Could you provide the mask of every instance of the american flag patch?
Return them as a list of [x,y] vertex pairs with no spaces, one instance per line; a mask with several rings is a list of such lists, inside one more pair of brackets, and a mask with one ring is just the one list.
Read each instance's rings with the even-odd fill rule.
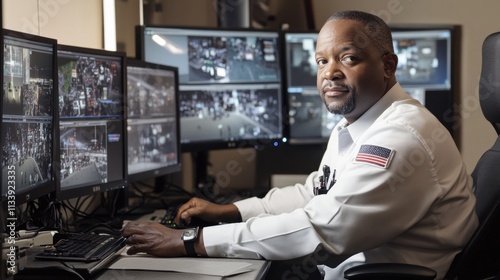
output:
[[358,153],[355,158],[354,162],[359,162],[371,164],[377,166],[384,168],[387,168],[389,165],[393,155],[393,150],[384,147],[373,145],[361,145]]

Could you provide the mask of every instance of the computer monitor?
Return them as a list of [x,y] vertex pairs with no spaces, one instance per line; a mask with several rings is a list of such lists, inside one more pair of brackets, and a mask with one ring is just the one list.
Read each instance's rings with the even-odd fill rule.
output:
[[[453,110],[453,69],[452,65],[453,57],[453,37],[455,26],[391,26],[394,49],[399,59],[396,75],[398,81],[409,94],[428,108],[447,128],[451,130],[450,118],[446,118]],[[301,32],[285,31],[284,36],[286,87],[286,97],[289,109],[287,133],[290,144],[326,143],[333,127],[341,120],[341,116],[329,113],[318,94],[316,86],[316,64],[314,55],[316,46],[317,32]]]
[[235,30],[223,29],[205,29],[156,26],[137,26],[137,56],[146,61],[178,67],[179,72],[181,143],[182,151],[200,151],[277,144],[283,139],[283,102],[281,88],[281,63],[279,37],[280,32],[244,29]]
[[98,193],[116,189],[125,188],[127,171],[126,146],[126,136],[125,132],[126,120],[124,101],[126,95],[125,76],[125,62],[126,58],[124,53],[64,45],[59,45],[57,54],[59,87],[59,139],[60,159],[59,182],[57,196],[60,200]]
[[2,200],[9,200],[6,204],[10,206],[12,200],[18,205],[34,200],[55,191],[56,185],[54,169],[58,162],[55,147],[55,128],[57,117],[57,93],[55,89],[57,85],[56,56],[57,40],[4,29],[2,30],[4,50],[3,57],[3,72],[2,121],[0,142],[2,149]]
[[398,57],[398,64],[396,74],[396,78],[403,87],[412,88],[423,88],[428,90],[432,90],[436,89],[440,90],[444,89],[446,90],[451,88],[452,32],[452,28],[428,27],[391,27],[392,31],[394,50]]
[[458,59],[459,41],[456,36],[459,36],[459,26],[451,25],[412,25],[400,26],[391,26],[394,50],[398,57],[398,67],[396,71],[396,78],[403,88],[413,97],[418,100],[435,115],[438,119],[453,135],[454,131],[453,115],[454,111],[455,77],[459,72],[457,60]]
[[298,32],[288,31],[283,33],[284,39],[286,86],[286,97],[288,104],[288,139],[291,144],[321,144],[327,142],[333,128],[342,118],[342,116],[333,114],[328,111],[318,92],[316,84],[316,79],[317,65],[315,59],[317,32]]
[[176,172],[181,171],[180,131],[179,126],[178,87],[178,68],[127,58],[127,116],[128,174],[128,182],[130,183],[154,178]]

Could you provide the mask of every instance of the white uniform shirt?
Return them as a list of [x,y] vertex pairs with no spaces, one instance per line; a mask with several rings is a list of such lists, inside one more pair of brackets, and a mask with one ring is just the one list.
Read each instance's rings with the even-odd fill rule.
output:
[[[326,279],[342,279],[343,271],[352,264],[367,262],[397,262],[423,265],[436,270],[441,280],[454,257],[468,240],[478,224],[474,209],[475,201],[471,188],[472,182],[451,135],[427,109],[404,92],[397,83],[388,93],[357,120],[349,126],[344,119],[334,129],[318,170],[310,174],[305,183],[272,190],[263,198],[250,198],[236,203],[244,222],[204,228],[203,242],[210,257],[263,258],[270,260],[290,259],[311,254],[306,265],[326,263]],[[336,173],[336,182],[326,195],[313,195],[313,188],[318,187],[318,176],[323,174],[324,164]],[[295,272],[290,270],[286,276],[292,277]],[[324,250],[314,252],[320,244]],[[326,251],[330,258],[325,261]]]

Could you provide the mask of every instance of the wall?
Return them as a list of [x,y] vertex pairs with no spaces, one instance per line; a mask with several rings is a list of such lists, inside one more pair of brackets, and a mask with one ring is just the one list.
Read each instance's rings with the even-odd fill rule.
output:
[[496,135],[492,127],[483,116],[479,106],[478,89],[481,66],[481,51],[482,43],[486,36],[494,32],[500,31],[500,17],[497,16],[500,9],[500,2],[492,0],[483,0],[479,6],[477,1],[453,0],[394,0],[374,1],[352,0],[348,1],[334,0],[314,0],[313,4],[316,26],[320,28],[329,15],[335,11],[355,9],[374,13],[380,16],[390,24],[456,24],[462,27],[460,46],[461,50],[460,58],[461,64],[459,74],[459,90],[456,94],[458,100],[455,105],[459,115],[457,119],[458,141],[460,145],[462,155],[470,173],[482,153],[492,145]]
[[139,25],[141,24],[140,7],[141,3],[142,5],[142,0],[115,0],[116,18],[116,29],[117,50],[125,52],[130,57],[135,57],[135,26]]
[[93,48],[103,48],[103,25],[102,0],[21,0],[3,0],[3,27],[5,28],[46,37],[57,39],[59,44],[65,44]]

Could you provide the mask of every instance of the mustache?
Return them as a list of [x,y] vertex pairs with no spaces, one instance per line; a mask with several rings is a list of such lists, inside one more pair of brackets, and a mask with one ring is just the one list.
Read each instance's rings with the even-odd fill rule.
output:
[[339,89],[348,90],[350,91],[350,87],[347,85],[341,82],[335,81],[325,81],[327,82],[322,85],[322,92],[326,92],[327,91],[335,88]]

